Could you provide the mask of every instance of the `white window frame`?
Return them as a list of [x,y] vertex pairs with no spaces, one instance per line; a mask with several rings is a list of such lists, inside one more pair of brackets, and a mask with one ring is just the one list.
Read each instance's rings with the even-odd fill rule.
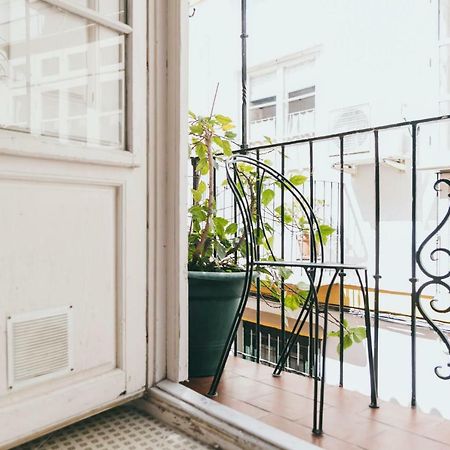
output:
[[[306,50],[290,55],[264,63],[250,68],[248,72],[249,98],[249,108],[251,108],[251,78],[266,75],[271,73],[275,73],[276,79],[276,87],[273,93],[276,98],[276,131],[275,136],[272,137],[275,143],[286,140],[287,124],[287,110],[289,99],[285,93],[285,69],[301,64],[314,64],[320,51],[320,46],[316,46]],[[317,82],[312,85],[299,86],[298,89],[308,88],[314,86],[315,90],[315,96],[317,96]],[[249,131],[250,140],[251,138],[250,129]],[[251,143],[255,144],[255,142],[250,141]]]
[[147,43],[146,2],[127,0],[128,23],[109,18],[92,9],[77,5],[68,0],[41,0],[43,2],[117,32],[125,36],[125,118],[124,122],[125,140],[123,149],[113,149],[87,143],[81,143],[76,141],[60,142],[57,138],[33,135],[27,132],[16,131],[5,128],[0,128],[0,154],[48,159],[66,160],[92,164],[125,167],[138,167],[143,164],[146,139],[146,98],[140,94],[146,90],[146,47]]

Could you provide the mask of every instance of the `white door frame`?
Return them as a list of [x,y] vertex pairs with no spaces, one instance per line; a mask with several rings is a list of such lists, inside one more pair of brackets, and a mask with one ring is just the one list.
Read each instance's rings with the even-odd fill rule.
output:
[[148,49],[149,71],[149,140],[148,199],[149,253],[148,290],[149,306],[148,385],[151,386],[166,378],[175,382],[187,379],[188,357],[187,250],[187,185],[188,137],[187,130],[188,100],[188,0],[150,0],[148,4],[149,44]]

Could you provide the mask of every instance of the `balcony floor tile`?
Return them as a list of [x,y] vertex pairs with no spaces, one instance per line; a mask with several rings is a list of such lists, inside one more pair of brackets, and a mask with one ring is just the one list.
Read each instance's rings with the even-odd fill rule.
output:
[[[312,434],[313,379],[286,372],[280,377],[272,377],[272,369],[264,365],[253,363],[238,357],[229,357],[223,379],[219,386],[217,401],[272,426],[325,449],[338,450],[366,449],[371,450],[387,449],[404,450],[441,450],[450,449],[450,422],[437,415],[423,413],[418,409],[412,409],[393,402],[380,401],[380,409],[369,409],[370,398],[360,393],[329,385],[325,387],[324,434],[320,438]],[[200,393],[205,394],[208,390],[213,377],[192,379],[184,384]]]

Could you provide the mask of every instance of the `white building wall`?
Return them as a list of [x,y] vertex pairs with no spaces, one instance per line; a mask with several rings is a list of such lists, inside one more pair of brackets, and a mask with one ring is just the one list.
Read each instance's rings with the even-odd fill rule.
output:
[[[362,104],[368,116],[368,126],[399,122],[440,114],[439,99],[438,0],[416,0],[384,1],[310,2],[302,0],[256,0],[248,2],[248,64],[250,77],[255,68],[267,67],[295,54],[304,55],[309,52],[314,55],[313,69],[315,89],[315,135],[332,133],[337,110]],[[220,84],[214,111],[229,115],[240,124],[240,0],[200,0],[191,5],[197,9],[190,21],[190,108],[197,113],[206,114],[210,111],[216,85]],[[410,288],[410,163],[411,137],[409,131],[405,128],[390,132],[380,132],[380,157],[400,157],[405,159],[405,172],[383,165],[381,169],[381,242],[382,288],[408,292]],[[370,273],[374,273],[374,236],[375,230],[373,153],[364,157],[366,164],[358,165],[356,175],[345,174],[346,204],[346,261],[368,262]],[[450,150],[446,144],[446,132],[442,124],[437,127],[421,126],[418,139],[418,167],[444,167],[450,163]],[[419,172],[418,191],[421,197],[418,202],[418,242],[434,227],[436,203],[432,184],[436,178],[436,169]],[[338,152],[337,143],[324,143],[316,146],[316,179],[338,180],[338,172],[330,167],[338,160],[329,156]],[[307,158],[290,156],[289,166],[301,169],[307,168]],[[373,141],[366,140],[363,150],[373,149]]]

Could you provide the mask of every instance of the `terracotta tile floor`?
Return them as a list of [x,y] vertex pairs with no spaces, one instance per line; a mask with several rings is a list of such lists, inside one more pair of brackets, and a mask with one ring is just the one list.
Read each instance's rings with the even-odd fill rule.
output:
[[[380,401],[380,409],[372,409],[368,408],[369,398],[359,393],[332,386],[326,386],[324,417],[324,435],[320,437],[312,435],[311,430],[312,425],[313,383],[309,378],[285,372],[282,377],[276,378],[271,376],[272,371],[269,367],[249,362],[239,358],[230,357],[215,400],[236,410],[321,447],[334,450],[344,449],[397,450],[437,450],[450,449],[450,422],[439,416],[425,414],[413,409],[400,406],[394,403]],[[206,393],[212,379],[208,377],[192,379],[184,384],[202,394]]]

